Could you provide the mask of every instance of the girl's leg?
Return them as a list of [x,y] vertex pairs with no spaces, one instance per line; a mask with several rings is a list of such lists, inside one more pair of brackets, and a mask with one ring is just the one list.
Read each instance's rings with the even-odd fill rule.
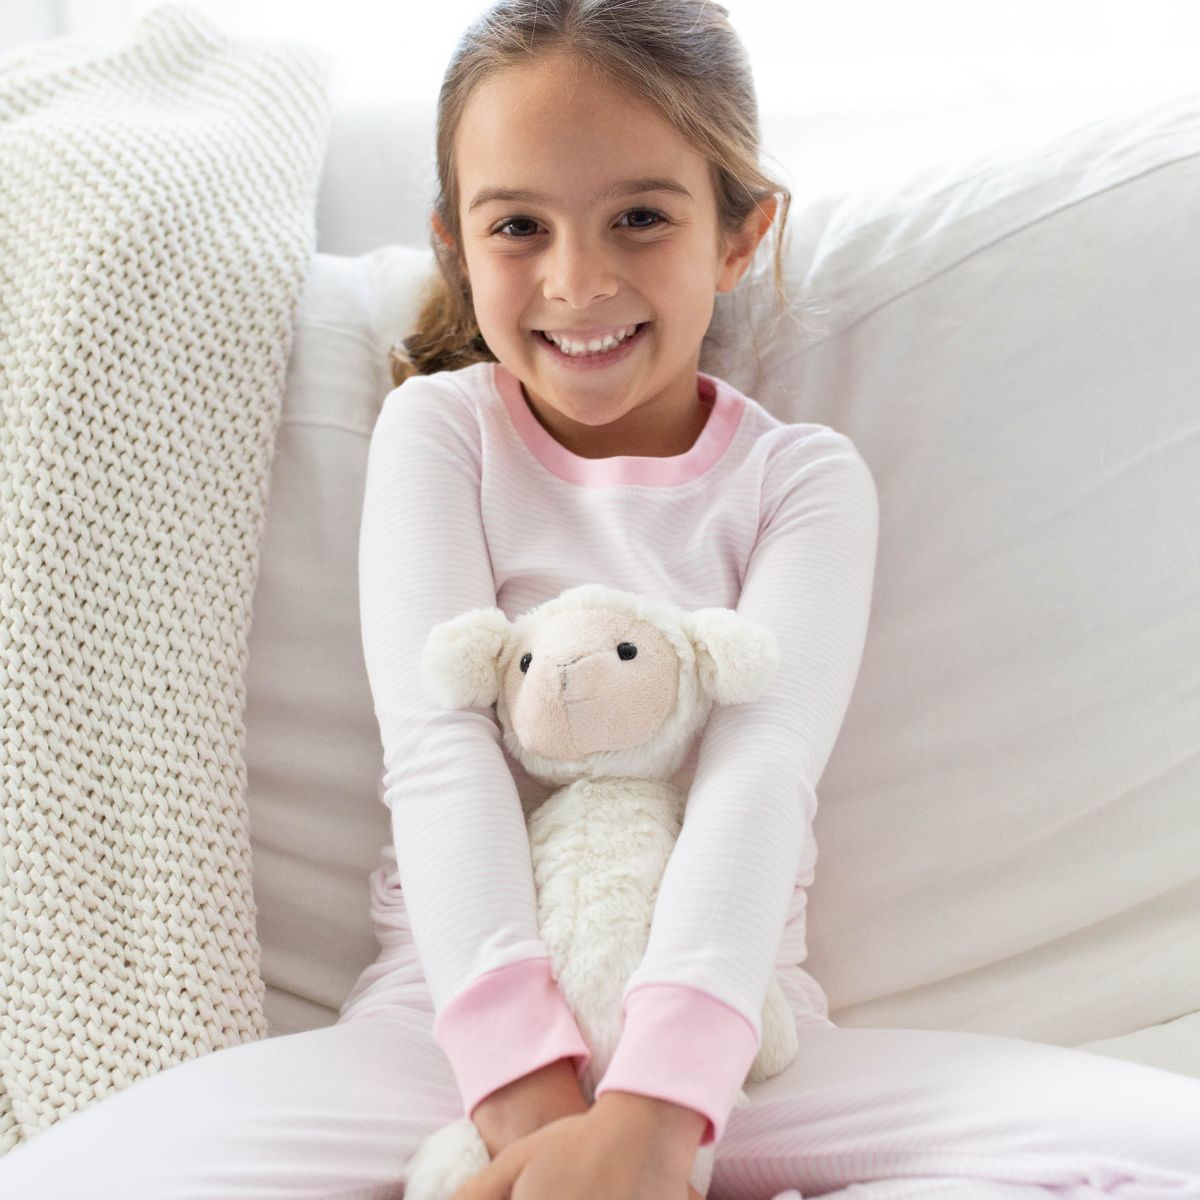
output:
[[799,1025],[800,1052],[782,1074],[744,1089],[752,1104],[733,1111],[717,1153],[709,1200],[769,1200],[796,1188],[806,1200],[817,1195],[839,1200],[1000,1200],[1200,1200],[1200,1080],[1084,1051],[989,1035],[934,1030],[849,1028],[817,1023]]
[[423,1138],[464,1114],[448,1061],[432,1041],[430,1012],[393,1006],[378,1008],[331,1026],[226,1048],[163,1070],[77,1112],[0,1157],[0,1197],[25,1200],[400,1200],[402,1169]]

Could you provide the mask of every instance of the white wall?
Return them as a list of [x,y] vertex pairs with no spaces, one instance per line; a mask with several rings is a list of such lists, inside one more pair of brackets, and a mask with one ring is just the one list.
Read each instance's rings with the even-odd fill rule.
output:
[[[878,183],[949,158],[1042,138],[1114,111],[1200,88],[1200,2],[1194,0],[932,0],[724,0],[754,64],[768,162],[791,188],[798,204],[832,192]],[[464,25],[487,6],[477,0],[320,0],[191,0],[229,30],[299,38],[325,47],[334,54],[335,143],[331,145],[332,162],[362,163],[369,138],[392,139],[432,147],[433,107],[443,68]],[[96,38],[121,38],[157,0],[0,0],[0,49],[61,31]],[[367,221],[357,242],[322,247],[349,253],[377,244],[382,237],[425,242],[425,229],[373,226]],[[426,187],[431,173],[427,162],[402,168],[381,161],[372,186]]]

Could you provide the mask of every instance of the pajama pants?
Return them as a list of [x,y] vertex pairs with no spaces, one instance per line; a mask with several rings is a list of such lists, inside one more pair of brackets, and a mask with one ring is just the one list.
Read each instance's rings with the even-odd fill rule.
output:
[[[799,1055],[783,1074],[745,1088],[752,1104],[734,1110],[717,1150],[711,1200],[798,1200],[821,1196],[846,1200],[1087,1200],[1200,1200],[1200,1080],[1078,1050],[989,1035],[916,1029],[841,1027],[798,1018]],[[433,1004],[410,945],[399,944],[365,970],[334,1025],[227,1048],[167,1068],[66,1118],[0,1158],[0,1198],[17,1200],[400,1200],[402,1168],[423,1138],[464,1114],[449,1063],[432,1038]],[[799,1013],[799,984],[781,971],[784,992]]]

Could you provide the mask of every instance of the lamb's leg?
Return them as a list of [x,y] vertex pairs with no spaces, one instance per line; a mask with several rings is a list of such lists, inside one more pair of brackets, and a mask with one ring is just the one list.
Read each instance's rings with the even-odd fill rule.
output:
[[784,994],[776,976],[772,975],[764,1002],[762,1043],[747,1075],[747,1082],[758,1082],[772,1077],[783,1071],[796,1057],[799,1047],[795,1024],[795,1016]]

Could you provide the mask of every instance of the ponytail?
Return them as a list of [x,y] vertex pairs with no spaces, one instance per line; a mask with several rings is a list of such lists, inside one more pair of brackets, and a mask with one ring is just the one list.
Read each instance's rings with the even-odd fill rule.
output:
[[497,361],[479,332],[466,284],[462,283],[456,288],[447,277],[461,278],[448,256],[438,253],[438,267],[426,285],[414,331],[390,348],[389,361],[393,385],[398,386],[411,375],[426,375],[445,370],[453,370],[482,361]]

